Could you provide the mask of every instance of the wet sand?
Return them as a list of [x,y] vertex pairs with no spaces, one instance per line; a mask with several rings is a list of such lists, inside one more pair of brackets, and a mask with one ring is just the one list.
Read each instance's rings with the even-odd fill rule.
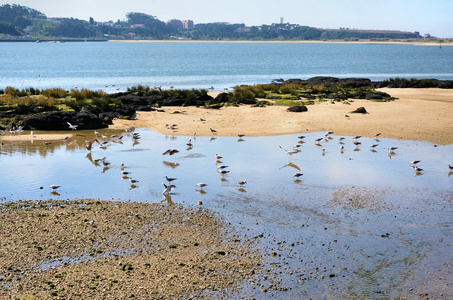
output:
[[[254,107],[247,105],[242,105],[238,107],[225,107],[217,110],[191,107],[163,107],[164,112],[139,112],[136,120],[116,120],[110,128],[115,129],[134,127],[142,127],[151,128],[164,134],[185,135],[192,135],[195,131],[198,135],[207,136],[212,135],[210,128],[216,129],[218,136],[235,136],[240,133],[249,136],[267,136],[331,130],[338,135],[353,136],[358,135],[370,137],[379,132],[382,137],[409,140],[429,141],[438,144],[453,144],[453,90],[439,89],[394,89],[386,88],[381,90],[399,99],[391,102],[373,102],[366,100],[355,100],[348,105],[340,103],[333,104],[326,102],[308,106],[308,112],[296,113],[287,112],[287,106]],[[369,114],[351,114],[350,112],[361,106],[366,108]],[[171,130],[167,124],[177,124],[176,130]]]

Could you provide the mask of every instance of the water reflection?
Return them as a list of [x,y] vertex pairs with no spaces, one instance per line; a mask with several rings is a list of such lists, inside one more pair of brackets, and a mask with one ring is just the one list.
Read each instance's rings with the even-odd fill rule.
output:
[[[266,257],[265,265],[285,265],[279,276],[293,294],[282,294],[283,299],[303,294],[324,295],[327,286],[319,281],[320,274],[335,274],[334,279],[324,279],[336,284],[331,295],[363,295],[363,290],[370,292],[369,298],[379,298],[381,289],[389,299],[393,295],[388,292],[400,285],[404,287],[406,274],[418,274],[415,265],[401,262],[424,260],[421,270],[452,260],[452,254],[436,255],[447,245],[453,244],[453,235],[449,229],[453,224],[451,208],[453,204],[453,173],[448,166],[453,160],[453,146],[436,146],[430,143],[386,139],[360,138],[360,145],[355,145],[351,136],[338,139],[331,135],[314,143],[321,133],[310,133],[301,138],[296,135],[269,137],[248,137],[246,141],[238,143],[236,137],[202,137],[192,138],[193,149],[187,149],[187,141],[190,137],[166,136],[147,129],[137,129],[133,132],[99,132],[111,138],[107,148],[96,143],[89,152],[85,146],[85,140],[94,140],[97,136],[91,132],[82,132],[66,141],[55,141],[45,147],[42,143],[18,142],[1,146],[0,163],[5,175],[0,182],[0,196],[7,200],[28,199],[59,199],[86,198],[141,201],[198,205],[227,215],[230,220],[236,220],[249,235],[261,236],[265,231],[269,238],[261,238],[263,247],[270,246],[264,253],[276,252],[276,256]],[[113,142],[111,134],[123,135],[121,142]],[[172,155],[161,155],[169,149],[179,150]],[[61,185],[57,192],[48,187],[52,184]],[[422,162],[411,166],[414,158]],[[377,293],[372,292],[377,286],[382,287]],[[389,146],[398,148],[389,153]],[[222,158],[217,160],[216,153],[221,153]],[[171,182],[178,186],[168,188]],[[277,290],[274,295],[279,298]]]

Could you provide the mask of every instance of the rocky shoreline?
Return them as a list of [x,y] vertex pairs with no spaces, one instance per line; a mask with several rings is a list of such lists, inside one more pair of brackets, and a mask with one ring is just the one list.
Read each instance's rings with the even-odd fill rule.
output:
[[[244,104],[255,106],[261,106],[270,104],[266,99],[284,97],[280,95],[274,96],[265,95],[261,92],[251,92],[256,86],[239,86],[232,92],[222,92],[213,97],[205,90],[167,90],[138,86],[123,92],[104,95],[96,101],[102,103],[98,105],[93,104],[87,107],[77,103],[71,103],[73,109],[64,111],[52,107],[18,105],[14,107],[0,105],[0,129],[11,131],[18,127],[27,130],[71,130],[67,123],[76,124],[78,129],[95,129],[106,128],[113,123],[113,119],[134,119],[137,111],[159,111],[163,107],[186,107],[191,106],[217,109],[224,106]],[[335,101],[345,101],[349,99],[364,99],[376,101],[387,101],[396,99],[387,93],[374,90],[378,88],[436,88],[449,89],[453,88],[453,80],[442,81],[435,79],[406,79],[398,78],[375,82],[365,78],[354,78],[314,77],[306,80],[296,79],[283,80],[278,78],[266,87],[272,85],[277,88],[294,85],[313,90],[299,93],[294,100],[301,100],[301,104],[305,104],[304,99],[309,102],[315,99],[325,99]],[[26,94],[26,91],[15,91],[16,94]],[[322,90],[315,92],[313,87]]]

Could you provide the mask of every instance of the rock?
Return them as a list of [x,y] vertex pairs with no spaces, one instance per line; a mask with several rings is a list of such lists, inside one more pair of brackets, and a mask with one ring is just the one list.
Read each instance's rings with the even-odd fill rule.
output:
[[366,114],[368,113],[364,107],[360,107],[355,110],[350,112],[353,113],[359,113]]
[[287,109],[287,111],[292,112],[303,112],[308,111],[308,108],[304,105],[298,105],[296,106],[292,106]]

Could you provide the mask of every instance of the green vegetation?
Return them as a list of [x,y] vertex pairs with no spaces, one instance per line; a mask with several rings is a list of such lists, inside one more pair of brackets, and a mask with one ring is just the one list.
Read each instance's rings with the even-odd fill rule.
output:
[[327,87],[322,84],[284,83],[274,83],[270,84],[263,84],[248,86],[244,85],[235,87],[233,92],[230,96],[229,101],[240,103],[246,99],[263,99],[270,100],[277,105],[295,106],[300,105],[311,105],[317,102],[324,102],[328,100],[336,102],[346,102],[347,99],[363,99],[385,101],[389,101],[394,99],[390,95],[377,91],[369,87],[359,87],[353,88],[340,85],[335,85]]
[[0,8],[0,33],[7,34],[15,37],[19,40],[23,37],[33,40],[42,40],[59,38],[96,39],[177,39],[208,40],[333,40],[356,41],[360,39],[370,39],[378,41],[393,39],[417,40],[422,38],[418,32],[377,31],[339,29],[323,29],[287,23],[276,23],[269,25],[254,26],[248,27],[244,24],[214,23],[198,24],[190,29],[178,28],[170,23],[168,24],[159,20],[154,16],[138,12],[127,12],[125,20],[110,21],[106,22],[97,21],[90,17],[88,21],[71,18],[49,18],[43,13],[25,6],[4,4]]

